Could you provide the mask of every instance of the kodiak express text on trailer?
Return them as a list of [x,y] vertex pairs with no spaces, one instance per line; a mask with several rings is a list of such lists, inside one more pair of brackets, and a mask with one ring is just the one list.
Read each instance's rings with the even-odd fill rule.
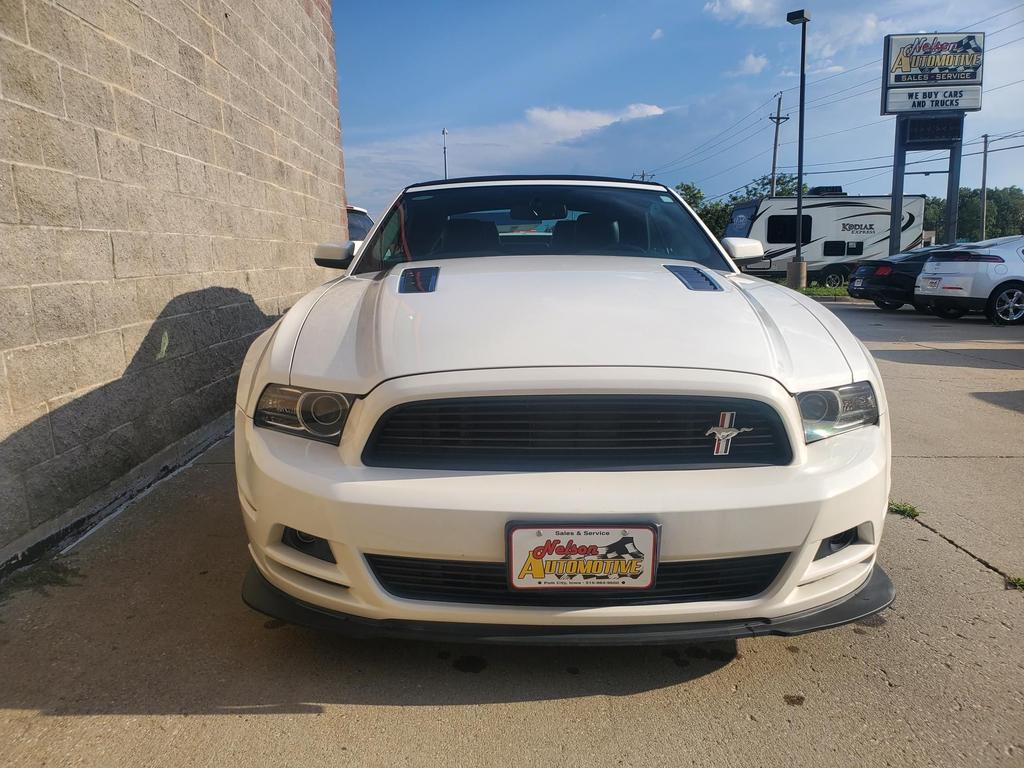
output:
[[[847,196],[839,190],[825,194],[813,194],[816,189],[804,196],[802,224],[802,256],[807,263],[808,278],[833,287],[841,286],[859,261],[889,255],[890,196]],[[754,238],[763,244],[766,258],[740,266],[743,271],[761,276],[785,276],[787,263],[793,259],[796,243],[796,197],[767,197],[735,204],[724,236]],[[923,195],[904,196],[899,252],[915,248],[922,244],[925,199]]]

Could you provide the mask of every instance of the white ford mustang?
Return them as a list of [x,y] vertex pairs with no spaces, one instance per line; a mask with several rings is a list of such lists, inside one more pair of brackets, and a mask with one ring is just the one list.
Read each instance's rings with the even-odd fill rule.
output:
[[854,621],[890,605],[894,587],[876,560],[889,492],[890,438],[885,396],[871,355],[831,313],[795,292],[739,273],[731,259],[760,255],[756,242],[727,239],[722,247],[674,191],[659,184],[581,177],[492,177],[417,184],[404,190],[353,259],[351,247],[320,248],[316,262],[348,271],[310,293],[252,345],[241,369],[235,418],[237,484],[254,562],[242,594],[255,609],[291,622],[363,635],[526,643],[649,643],[801,633]]

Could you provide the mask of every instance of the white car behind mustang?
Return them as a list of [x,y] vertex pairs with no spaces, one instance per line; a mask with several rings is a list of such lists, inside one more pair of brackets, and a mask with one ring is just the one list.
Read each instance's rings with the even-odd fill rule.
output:
[[494,177],[414,184],[403,191],[354,257],[351,247],[319,249],[316,262],[348,272],[311,292],[253,344],[241,369],[235,417],[237,481],[253,562],[242,592],[251,607],[287,621],[362,635],[527,643],[637,643],[801,633],[854,621],[890,605],[894,587],[876,560],[889,494],[890,442],[887,402],[871,355],[831,313],[797,293],[739,273],[732,258],[758,258],[759,244],[728,238],[722,247],[675,192],[659,184],[581,177]]

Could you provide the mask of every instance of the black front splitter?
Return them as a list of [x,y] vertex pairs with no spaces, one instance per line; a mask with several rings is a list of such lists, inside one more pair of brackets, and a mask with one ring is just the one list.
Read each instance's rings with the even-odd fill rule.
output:
[[333,612],[296,600],[269,583],[254,564],[244,579],[242,596],[244,601],[255,610],[286,622],[361,638],[393,638],[440,642],[534,645],[553,645],[624,646],[735,639],[771,635],[793,636],[854,622],[887,608],[895,600],[895,589],[888,575],[876,563],[870,576],[859,589],[840,600],[814,609],[775,619],[751,619],[731,621],[619,626],[546,626],[475,624],[384,619],[380,620]]

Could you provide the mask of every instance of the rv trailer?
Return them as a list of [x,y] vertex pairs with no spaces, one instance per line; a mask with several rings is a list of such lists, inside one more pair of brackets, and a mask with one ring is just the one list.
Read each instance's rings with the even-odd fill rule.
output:
[[[803,200],[802,255],[807,264],[808,279],[834,287],[842,285],[860,261],[889,255],[890,196],[849,196],[841,195],[805,195]],[[746,273],[768,277],[785,276],[787,265],[794,256],[796,244],[796,197],[767,197],[735,204],[724,236],[754,238],[764,245],[765,259],[740,266]],[[920,246],[922,238],[925,200],[923,195],[904,196],[899,252]]]

